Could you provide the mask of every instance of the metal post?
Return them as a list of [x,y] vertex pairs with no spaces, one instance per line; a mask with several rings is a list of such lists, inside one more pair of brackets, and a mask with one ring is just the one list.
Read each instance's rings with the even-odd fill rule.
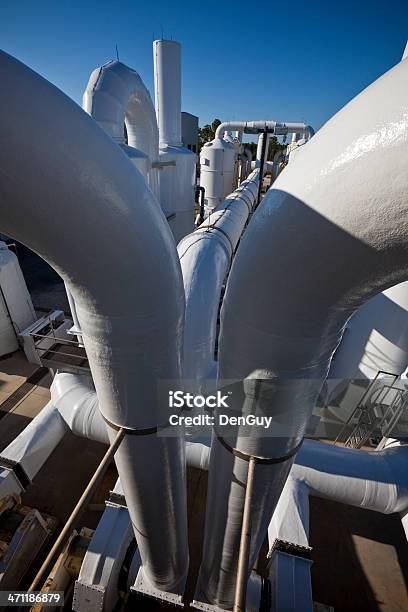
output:
[[251,536],[251,507],[253,491],[254,478],[254,474],[256,462],[255,458],[251,457],[249,462],[247,480],[241,535],[238,563],[237,579],[235,592],[233,612],[245,612],[246,606],[246,597],[247,585],[249,577],[249,559]]
[[107,469],[125,434],[124,428],[118,430],[117,435],[105,454],[95,473],[91,479],[60,534],[29,588],[27,592],[32,592],[39,589],[40,584],[45,576],[47,570],[65,543],[66,539],[70,534],[74,526],[77,519],[84,507],[89,501],[94,491],[95,487],[99,484]]
[[259,183],[258,190],[257,203],[256,207],[259,205],[261,197],[261,191],[263,179],[263,175],[266,155],[267,138],[268,134],[268,130],[266,126],[262,133],[263,135],[263,140],[262,145],[260,165],[259,176]]

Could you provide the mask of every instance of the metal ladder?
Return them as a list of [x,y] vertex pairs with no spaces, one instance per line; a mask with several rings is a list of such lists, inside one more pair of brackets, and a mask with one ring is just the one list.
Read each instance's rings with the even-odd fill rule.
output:
[[[380,430],[382,433],[382,423],[388,421],[388,416],[392,415],[389,410],[394,404],[395,398],[386,402],[389,393],[396,391],[398,397],[403,390],[393,387],[399,376],[388,372],[379,371],[369,385],[363,395],[345,423],[334,441],[334,445],[342,441],[346,447],[356,448],[360,448],[374,435]],[[391,377],[392,381],[391,385],[383,385],[379,386],[379,382],[384,376]],[[376,398],[374,394],[378,394]]]
[[393,400],[386,410],[380,425],[380,429],[382,438],[376,449],[381,451],[384,447],[388,438],[393,437],[393,434],[400,433],[408,437],[408,427],[404,428],[404,431],[397,432],[395,431],[401,421],[405,421],[404,417],[408,416],[408,391],[405,389],[397,389],[395,388],[392,390],[400,392],[395,394]]

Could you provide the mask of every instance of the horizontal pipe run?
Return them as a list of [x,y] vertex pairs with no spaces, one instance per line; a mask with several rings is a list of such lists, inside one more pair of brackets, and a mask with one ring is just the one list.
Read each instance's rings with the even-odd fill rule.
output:
[[215,138],[222,138],[225,131],[239,130],[247,134],[259,134],[266,130],[268,134],[281,135],[286,135],[290,133],[294,133],[301,134],[309,138],[314,135],[314,130],[310,125],[303,123],[281,123],[270,120],[259,120],[257,121],[235,121],[223,122],[218,126],[215,134]]
[[256,200],[259,170],[255,170],[230,196],[215,208],[213,213],[192,233],[185,237],[177,246],[182,270],[186,299],[186,307],[184,333],[184,345],[183,376],[185,380],[204,381],[207,377],[214,358],[218,311],[222,287],[228,272],[234,252]]

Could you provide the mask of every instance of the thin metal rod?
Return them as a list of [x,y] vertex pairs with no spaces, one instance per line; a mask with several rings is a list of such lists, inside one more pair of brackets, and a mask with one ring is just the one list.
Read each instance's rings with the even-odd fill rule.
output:
[[241,535],[238,563],[237,579],[235,592],[233,612],[245,612],[246,606],[246,599],[247,585],[249,577],[249,558],[251,538],[251,508],[253,492],[254,478],[256,459],[251,457],[248,468],[246,492],[245,497]]
[[114,440],[105,454],[95,473],[89,482],[86,488],[71,514],[68,520],[41,567],[28,590],[30,592],[38,590],[41,582],[44,578],[47,570],[65,543],[66,538],[69,536],[81,512],[90,500],[96,486],[100,483],[113,456],[117,450],[126,432],[121,428],[118,432]]

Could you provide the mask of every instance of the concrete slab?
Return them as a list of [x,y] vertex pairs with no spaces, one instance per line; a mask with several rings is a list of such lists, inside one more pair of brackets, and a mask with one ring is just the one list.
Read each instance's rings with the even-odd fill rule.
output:
[[50,398],[50,394],[48,391],[48,396],[41,393],[39,394],[32,390],[24,399],[20,401],[12,411],[13,414],[19,415],[31,418],[31,419],[35,417],[47,403]]
[[385,515],[321,499],[310,497],[310,543],[313,548],[312,554],[313,564],[311,573],[314,599],[343,612],[365,611],[382,612],[406,612],[408,605],[407,587],[408,581],[408,547],[399,517],[395,515]]

